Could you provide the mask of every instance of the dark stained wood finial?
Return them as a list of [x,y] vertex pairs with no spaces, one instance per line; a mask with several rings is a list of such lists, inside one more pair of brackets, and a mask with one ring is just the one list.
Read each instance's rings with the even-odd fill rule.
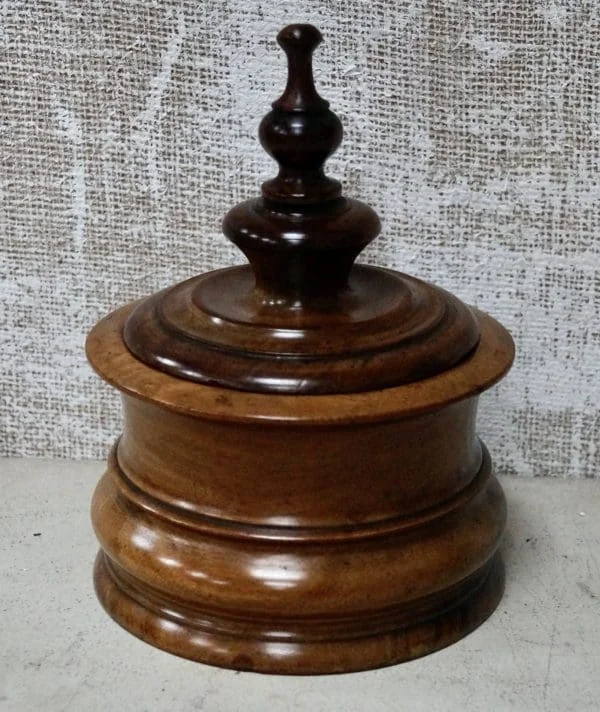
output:
[[238,205],[226,215],[223,225],[225,234],[242,250],[251,263],[259,290],[267,295],[296,302],[318,296],[330,296],[345,288],[350,270],[358,254],[380,231],[380,219],[370,207],[356,200],[342,198],[340,182],[324,175],[323,164],[341,143],[343,132],[340,120],[329,108],[329,102],[320,97],[314,86],[312,71],[312,53],[322,40],[320,32],[311,25],[300,24],[287,26],[278,34],[278,42],[288,56],[288,78],[285,91],[262,121],[259,130],[261,145],[279,164],[278,176],[262,185],[262,198]]
[[285,111],[299,111],[322,110],[328,108],[329,102],[321,98],[315,89],[312,70],[312,54],[319,44],[323,41],[323,37],[317,28],[308,24],[296,24],[288,26],[281,30],[277,37],[278,44],[282,47],[288,58],[288,80],[286,88],[282,96],[273,103],[273,107]]
[[339,182],[324,176],[323,165],[326,160],[340,145],[344,131],[339,118],[329,110],[329,102],[320,97],[315,88],[312,71],[312,53],[322,40],[321,33],[311,25],[300,24],[287,26],[278,35],[278,42],[288,57],[288,76],[286,88],[281,97],[271,105],[273,109],[263,120],[258,131],[262,146],[279,164],[280,170],[279,175],[262,186],[263,196],[271,202],[289,204],[307,204],[322,203],[340,197],[342,188]]

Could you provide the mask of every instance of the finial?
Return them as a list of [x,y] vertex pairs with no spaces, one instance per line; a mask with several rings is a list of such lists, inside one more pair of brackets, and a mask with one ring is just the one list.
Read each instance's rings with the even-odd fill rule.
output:
[[315,88],[312,70],[312,53],[322,40],[322,36],[318,29],[308,24],[296,24],[285,27],[276,38],[288,57],[288,74],[287,85],[281,97],[271,105],[273,109],[262,121],[259,131],[262,146],[279,163],[280,171],[278,177],[263,184],[262,189],[265,198],[274,202],[292,204],[309,204],[320,203],[340,197],[342,188],[339,182],[326,177],[323,172],[323,163],[338,147],[344,134],[339,117],[329,110],[329,102],[320,97]]
[[277,37],[278,44],[282,47],[288,58],[288,80],[286,88],[282,96],[273,103],[273,107],[285,111],[299,111],[320,110],[329,108],[329,102],[321,98],[315,89],[312,68],[312,54],[319,44],[323,41],[323,37],[317,28],[308,24],[296,24],[288,26],[281,30]]
[[325,296],[330,299],[344,290],[355,258],[380,230],[379,219],[372,209],[359,201],[343,198],[339,181],[326,177],[323,170],[324,163],[340,144],[343,132],[340,120],[329,108],[329,103],[318,94],[314,86],[312,70],[312,53],[322,40],[321,34],[313,25],[298,24],[285,27],[276,38],[288,57],[288,78],[285,90],[258,127],[261,144],[279,164],[279,176],[262,184],[262,198],[248,201],[233,208],[224,218],[223,231],[244,253],[251,263],[256,282],[256,290],[267,303],[285,301],[293,305]]

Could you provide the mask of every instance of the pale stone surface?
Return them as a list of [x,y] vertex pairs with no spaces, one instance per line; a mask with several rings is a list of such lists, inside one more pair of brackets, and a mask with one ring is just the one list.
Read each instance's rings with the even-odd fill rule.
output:
[[89,501],[103,463],[35,460],[0,460],[3,505],[0,514],[0,711],[5,712],[113,711],[130,712],[212,711],[217,712],[464,712],[598,712],[600,685],[600,482],[548,479],[502,478],[509,505],[509,524],[504,546],[508,572],[507,590],[499,609],[483,626],[458,644],[425,658],[383,670],[350,675],[300,678],[239,673],[198,665],[153,649],[122,630],[103,613],[93,594],[91,574],[96,545],[89,521]]
[[0,349],[0,450],[1,454],[99,458],[119,428],[118,399],[85,366],[83,337],[99,317],[115,307],[200,272],[243,260],[219,233],[222,215],[234,203],[253,194],[275,168],[256,141],[257,123],[284,86],[285,61],[273,38],[288,22],[309,21],[320,27],[326,39],[316,58],[318,85],[345,123],[346,141],[331,163],[331,173],[343,180],[348,195],[370,201],[383,217],[384,231],[362,259],[429,278],[500,319],[515,335],[519,354],[513,373],[485,400],[480,427],[501,472],[520,475],[595,477],[600,470],[599,361],[600,262],[598,52],[599,0],[402,0],[101,0],[39,2],[7,0],[0,2]]

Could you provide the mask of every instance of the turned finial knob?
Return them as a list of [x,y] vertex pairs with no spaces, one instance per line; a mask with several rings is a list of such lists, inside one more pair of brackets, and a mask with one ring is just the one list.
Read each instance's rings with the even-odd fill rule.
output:
[[268,304],[286,302],[294,308],[300,303],[324,297],[331,298],[344,292],[355,257],[380,231],[380,222],[374,211],[359,201],[342,197],[341,183],[324,175],[323,164],[340,144],[343,133],[341,122],[315,88],[312,71],[312,53],[322,40],[321,33],[312,25],[298,24],[285,27],[276,38],[288,57],[288,78],[285,90],[262,121],[259,130],[261,145],[279,164],[278,176],[262,184],[262,197],[236,206],[226,215],[223,224],[224,232],[244,253],[250,262],[256,279],[257,290]]
[[308,24],[296,24],[288,26],[281,30],[277,37],[278,44],[282,47],[288,58],[288,80],[286,88],[281,97],[273,103],[273,107],[285,111],[298,111],[321,110],[328,108],[329,102],[320,97],[315,88],[312,69],[312,55],[317,46],[322,42],[323,38],[318,29]]
[[312,53],[322,40],[322,35],[314,26],[306,24],[287,25],[276,38],[288,57],[288,76],[286,88],[281,97],[272,104],[272,110],[262,121],[259,131],[262,146],[279,164],[280,171],[278,177],[263,184],[263,195],[267,200],[287,204],[302,204],[321,203],[341,196],[340,182],[326,177],[323,172],[323,163],[338,148],[344,133],[339,118],[329,110],[329,102],[320,97],[315,88],[312,70]]

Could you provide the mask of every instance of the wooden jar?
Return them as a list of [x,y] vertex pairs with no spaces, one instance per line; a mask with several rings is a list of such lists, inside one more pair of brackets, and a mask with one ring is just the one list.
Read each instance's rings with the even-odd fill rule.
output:
[[278,177],[263,184],[262,197],[235,207],[225,218],[224,231],[243,251],[252,264],[200,276],[109,314],[90,333],[86,351],[95,370],[123,394],[125,425],[94,496],[91,516],[101,547],[95,567],[96,592],[107,611],[122,626],[153,645],[194,660],[237,669],[299,674],[353,671],[387,665],[420,656],[456,641],[482,622],[495,608],[503,592],[503,568],[497,549],[505,521],[505,501],[486,450],[474,431],[478,394],[498,381],[511,365],[515,347],[503,326],[438,288],[397,272],[353,264],[357,255],[379,231],[379,219],[367,205],[342,197],[340,183],[325,176],[321,166],[341,141],[341,125],[312,85],[311,56],[321,37],[309,24],[282,29],[278,38],[289,59],[287,89],[260,126],[261,143],[281,165]]

